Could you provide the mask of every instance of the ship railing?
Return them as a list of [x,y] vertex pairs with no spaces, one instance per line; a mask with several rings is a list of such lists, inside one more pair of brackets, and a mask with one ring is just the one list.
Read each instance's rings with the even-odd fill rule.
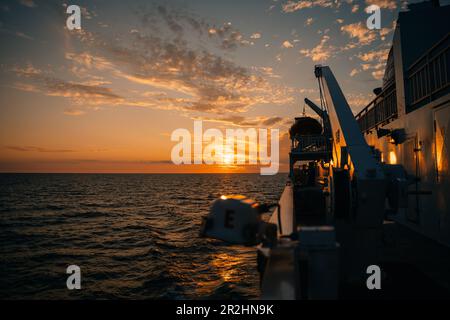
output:
[[395,82],[390,83],[383,91],[355,116],[358,123],[362,132],[365,133],[378,126],[388,122],[397,117],[397,112],[396,93]]
[[438,98],[450,93],[450,74],[450,57],[449,53],[450,39],[450,32],[445,37],[438,42],[417,60],[411,66],[407,71],[406,81],[407,95],[406,112],[412,111]]
[[308,153],[323,152],[327,152],[329,148],[329,140],[326,136],[322,135],[296,135],[292,142],[292,151],[299,153]]

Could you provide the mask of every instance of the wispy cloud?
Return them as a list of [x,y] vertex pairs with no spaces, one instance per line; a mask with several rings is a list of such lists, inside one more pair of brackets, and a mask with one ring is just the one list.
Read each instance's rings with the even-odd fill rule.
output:
[[307,0],[302,0],[298,1],[287,1],[286,3],[282,4],[282,11],[286,13],[290,13],[308,8],[317,7],[331,7],[334,5],[334,1],[328,0],[313,0],[315,1]]
[[366,25],[361,22],[345,25],[341,27],[341,31],[346,34],[351,38],[355,40],[356,40],[358,45],[368,45],[370,44],[377,39],[377,36],[376,31],[368,29]]
[[369,30],[365,24],[366,23],[359,22],[355,23],[341,26],[340,30],[354,41],[348,44],[347,43],[347,48],[351,48],[365,46],[372,44],[375,41],[380,39],[384,40],[387,35],[394,30],[394,27],[388,28],[383,28],[379,30]]
[[294,46],[290,41],[286,40],[282,43],[282,47],[285,48],[290,49],[288,48],[293,48]]
[[[287,104],[293,102],[295,89],[274,83],[278,77],[272,68],[264,67],[257,69],[241,66],[214,50],[207,49],[209,45],[215,46],[224,52],[234,48],[244,41],[240,32],[227,23],[217,27],[187,12],[174,10],[159,5],[156,18],[154,12],[137,12],[141,27],[132,28],[125,36],[129,39],[123,42],[112,40],[100,32],[90,32],[84,29],[70,33],[71,40],[80,42],[66,51],[65,57],[69,64],[64,68],[77,78],[68,81],[49,72],[44,73],[30,64],[14,70],[19,79],[14,85],[16,89],[69,99],[79,106],[128,106],[180,110],[189,113],[198,112],[202,113],[223,114],[230,112],[245,112],[255,105],[268,104]],[[121,90],[120,94],[114,91],[115,82],[120,81],[120,87],[123,87],[123,80],[140,87],[136,94]],[[65,115],[81,115],[83,111],[78,107],[66,108]],[[254,33],[249,39],[261,37],[260,33]],[[187,34],[187,28],[192,28],[196,32]],[[197,33],[199,44],[191,37]],[[142,85],[148,86],[148,90],[142,91]],[[83,48],[77,52],[74,47]],[[205,40],[209,41],[205,47]]]
[[353,77],[360,72],[360,70],[355,68],[351,70],[350,75],[352,77]]
[[[250,68],[240,66],[216,53],[209,51],[204,47],[200,49],[193,48],[192,41],[188,44],[183,35],[184,25],[180,25],[183,19],[176,20],[177,26],[173,26],[169,28],[175,35],[177,39],[163,38],[149,30],[146,19],[142,19],[144,31],[135,30],[130,36],[131,45],[121,46],[116,42],[108,41],[98,34],[84,32],[79,35],[81,40],[88,48],[102,51],[102,56],[91,57],[87,55],[79,57],[69,56],[71,60],[87,67],[94,65],[110,69],[115,75],[136,83],[145,84],[153,88],[181,94],[183,96],[158,98],[155,103],[164,104],[169,108],[181,109],[189,111],[220,113],[232,111],[243,112],[253,105],[270,103],[275,104],[288,103],[292,101],[291,89],[271,83],[268,79],[273,78],[273,73],[254,74]],[[188,16],[184,14],[185,20],[199,27],[210,27],[205,21],[194,24],[195,18],[187,20]],[[228,34],[228,23],[224,29],[214,29],[213,33],[222,38],[222,33]],[[222,42],[220,46],[224,51],[230,47]],[[164,19],[165,24],[176,23],[171,19]],[[165,11],[167,17],[173,15]],[[94,63],[92,59],[97,59],[99,63]],[[211,33],[211,27],[208,32]]]
[[301,49],[299,52],[303,55],[307,57],[311,58],[311,60],[315,62],[320,61],[324,61],[328,59],[335,54],[337,48],[333,46],[328,43],[330,39],[329,35],[324,35],[318,45],[311,49]]
[[361,66],[362,70],[367,71],[371,71],[372,76],[377,80],[381,80],[384,74],[384,70],[389,51],[388,47],[380,49],[358,54],[357,56],[362,62]]
[[347,101],[352,109],[354,111],[358,111],[368,105],[370,101],[371,101],[375,98],[372,94],[354,93],[349,93],[351,94],[346,94]]
[[57,149],[47,148],[32,146],[4,146],[4,149],[20,152],[29,152],[50,153],[69,153],[76,152],[76,150],[66,149]]
[[143,25],[146,30],[160,30],[162,22],[171,31],[175,39],[179,40],[185,38],[186,34],[193,32],[201,36],[206,36],[213,40],[217,41],[218,47],[225,50],[234,50],[241,46],[253,44],[250,40],[245,38],[240,31],[233,27],[232,23],[228,21],[220,25],[211,24],[203,18],[196,16],[188,11],[166,5],[156,5],[143,12],[137,12]]
[[397,9],[397,0],[367,0],[365,1],[368,6],[371,5],[376,5],[380,7],[381,8],[386,9],[393,10]]
[[[36,84],[23,83],[19,82],[14,83],[11,87],[22,91],[38,93],[53,97],[57,97],[68,98],[75,104],[86,107],[91,106],[103,106],[126,105],[132,105],[132,102],[128,103],[120,96],[113,93],[111,89],[98,86],[91,86],[70,82],[55,78],[49,78],[47,79],[39,79]],[[75,115],[75,112],[66,110],[64,114]],[[79,111],[76,112],[80,115]]]
[[85,114],[86,112],[83,110],[76,109],[72,108],[69,108],[64,111],[64,114],[71,116],[80,116]]
[[15,67],[11,70],[23,81],[14,84],[13,87],[23,91],[43,93],[48,96],[52,96],[68,98],[77,103],[91,105],[117,104],[121,103],[125,100],[118,95],[112,92],[112,90],[108,88],[96,85],[87,85],[70,81],[66,81],[53,76],[50,72],[43,72],[42,70],[35,68],[32,64],[28,64],[24,67]]
[[269,117],[247,117],[239,115],[228,115],[230,116],[216,117],[212,118],[204,117],[199,117],[195,119],[200,120],[213,122],[242,127],[268,127],[279,126],[285,123],[286,119],[282,117],[277,116]]

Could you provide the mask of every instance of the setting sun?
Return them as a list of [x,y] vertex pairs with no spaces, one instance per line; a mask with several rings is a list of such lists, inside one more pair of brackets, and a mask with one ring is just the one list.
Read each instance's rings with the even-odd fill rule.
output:
[[233,164],[234,163],[234,159],[235,157],[234,153],[227,153],[223,155],[223,163],[229,165],[229,164]]

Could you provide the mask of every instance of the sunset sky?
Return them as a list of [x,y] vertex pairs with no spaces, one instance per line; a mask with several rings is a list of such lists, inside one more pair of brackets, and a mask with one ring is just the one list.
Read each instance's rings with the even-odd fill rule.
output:
[[[387,0],[347,1],[320,0],[314,1],[250,0],[228,1],[84,1],[19,0],[0,2],[0,153],[0,172],[251,172],[251,167],[221,166],[176,166],[170,163],[171,148],[177,143],[170,141],[171,132],[178,128],[193,129],[193,120],[204,119],[204,127],[221,129],[237,127],[279,128],[282,135],[281,162],[285,165],[287,157],[286,132],[294,117],[301,114],[305,95],[315,101],[318,97],[317,83],[313,73],[314,64],[325,64],[331,67],[354,111],[358,111],[373,98],[372,89],[380,85],[397,12],[405,7],[405,2]],[[69,3],[82,6],[82,31],[69,31],[66,27],[66,7]],[[368,16],[363,9],[371,4],[379,4],[382,9],[382,29],[371,31],[364,25]]]

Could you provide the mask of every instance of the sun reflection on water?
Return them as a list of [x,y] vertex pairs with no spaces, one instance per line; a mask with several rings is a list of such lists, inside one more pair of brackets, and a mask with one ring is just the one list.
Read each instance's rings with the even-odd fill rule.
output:
[[217,274],[219,274],[223,281],[228,282],[236,282],[240,281],[240,274],[238,266],[244,264],[244,259],[239,255],[231,255],[227,253],[219,253],[215,254],[214,258],[210,264],[217,270]]

